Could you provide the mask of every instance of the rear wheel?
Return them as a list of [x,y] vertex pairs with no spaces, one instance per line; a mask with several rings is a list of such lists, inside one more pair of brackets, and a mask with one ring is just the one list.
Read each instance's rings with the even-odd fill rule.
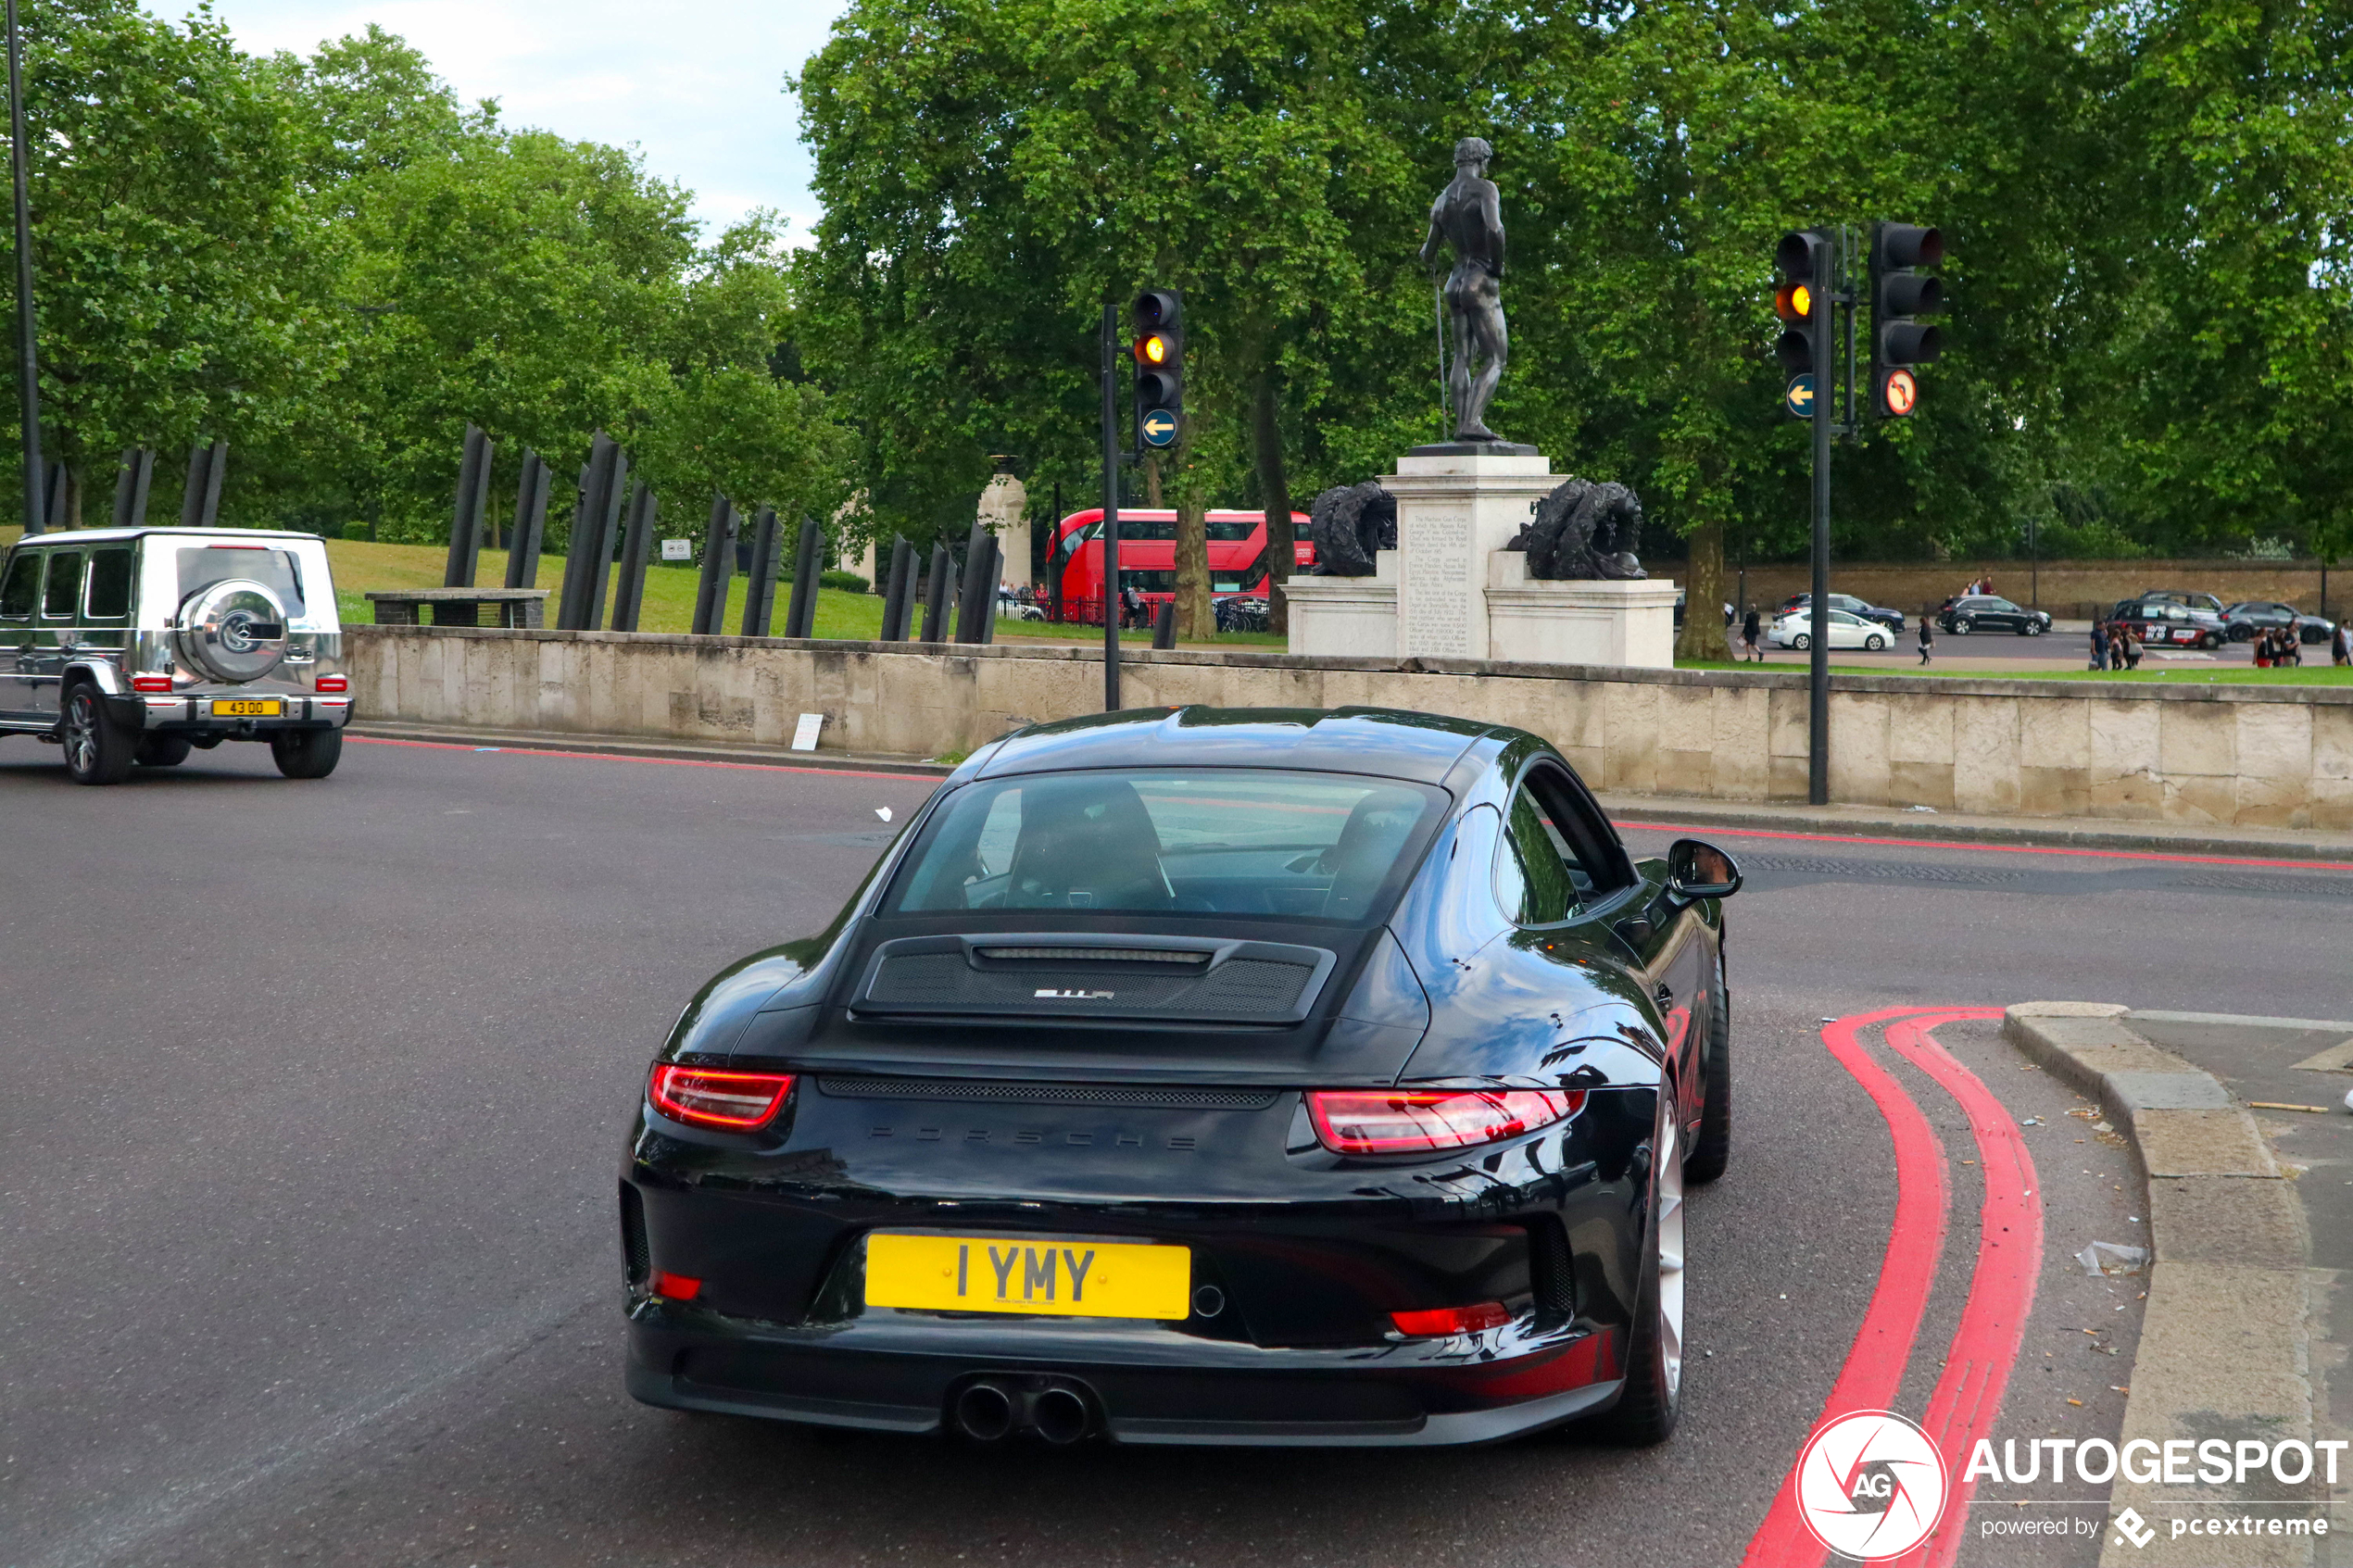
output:
[[1677,1104],[1671,1082],[1662,1082],[1650,1160],[1651,1189],[1646,1244],[1629,1339],[1624,1391],[1617,1407],[1597,1419],[1597,1429],[1609,1439],[1629,1446],[1651,1446],[1666,1440],[1674,1431],[1680,1411],[1683,1348],[1683,1160]]
[[141,766],[159,768],[175,766],[186,760],[192,750],[192,743],[186,735],[168,733],[156,733],[143,735],[136,748],[136,761]]
[[1809,650],[1811,644],[1810,634],[1800,633],[1792,638],[1791,645],[1793,648],[1802,651]]
[[139,735],[114,719],[95,685],[82,680],[66,689],[59,733],[69,774],[77,784],[107,784],[120,782],[129,774],[135,758]]
[[1952,626],[1953,632],[1957,634],[1969,634],[1972,629],[1972,622],[1968,617],[1961,617],[1955,620]]
[[324,779],[333,771],[339,760],[344,737],[340,729],[282,731],[270,735],[271,751],[282,775],[291,779]]
[[2216,633],[2208,633],[2199,638],[2196,646],[2202,649],[2212,650],[2220,647],[2221,640]]

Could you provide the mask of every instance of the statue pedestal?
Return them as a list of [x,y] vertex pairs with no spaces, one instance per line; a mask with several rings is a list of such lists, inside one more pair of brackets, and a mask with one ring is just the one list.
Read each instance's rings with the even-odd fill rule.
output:
[[1385,550],[1375,555],[1376,575],[1368,578],[1295,576],[1286,586],[1290,617],[1289,651],[1323,657],[1397,658],[1398,551]]
[[1381,483],[1397,500],[1398,549],[1377,554],[1375,577],[1299,577],[1290,583],[1290,652],[1322,657],[1428,658],[1673,668],[1675,584],[1670,581],[1543,581],[1528,578],[1526,553],[1503,548],[1531,518],[1533,506],[1563,482],[1534,449],[1459,444],[1406,453]]
[[1525,551],[1498,551],[1489,557],[1486,596],[1491,659],[1502,661],[1605,665],[1668,669],[1673,668],[1675,583],[1667,580],[1608,581],[1547,581],[1529,578]]
[[1396,497],[1398,516],[1396,656],[1492,659],[1487,598],[1488,560],[1530,520],[1532,505],[1563,482],[1540,453],[1472,449],[1448,452],[1409,453],[1399,459],[1399,471],[1379,481]]

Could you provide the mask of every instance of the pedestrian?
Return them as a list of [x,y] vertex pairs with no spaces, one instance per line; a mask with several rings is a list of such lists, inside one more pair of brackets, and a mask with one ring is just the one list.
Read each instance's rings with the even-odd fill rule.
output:
[[1752,607],[1742,621],[1741,632],[1743,658],[1763,662],[1761,645],[1761,619],[1757,610]]
[[2275,664],[2300,669],[2302,661],[2300,631],[2292,625],[2281,631],[2279,646],[2275,656]]
[[2353,633],[2344,623],[2338,623],[2331,641],[2333,665],[2340,667],[2353,665]]
[[2143,643],[2127,627],[2122,639],[2122,648],[2126,669],[2130,671],[2136,671],[2145,651]]
[[2095,620],[2090,635],[2090,670],[2097,671],[2106,670],[2108,666],[2108,632],[2106,621]]
[[1918,639],[1920,666],[1925,667],[1931,665],[1932,655],[1933,631],[1932,617],[1923,610],[1918,624]]

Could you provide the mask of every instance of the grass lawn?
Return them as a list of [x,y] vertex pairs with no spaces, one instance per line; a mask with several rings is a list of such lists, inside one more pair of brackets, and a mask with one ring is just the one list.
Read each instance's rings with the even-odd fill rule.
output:
[[[440,586],[447,563],[447,546],[384,544],[330,539],[325,542],[336,584],[340,617],[347,624],[373,623],[375,616],[365,591]],[[647,632],[686,633],[690,629],[699,579],[698,568],[654,562],[648,571],[638,629]],[[883,600],[879,596],[821,588],[813,633],[824,639],[874,640],[880,629]],[[1101,630],[999,619],[996,633],[999,640],[1101,646]],[[1286,638],[1266,633],[1234,633],[1182,641],[1184,646],[1283,648]],[[552,621],[565,565],[564,558],[542,556],[536,586],[549,591],[548,614]],[[507,552],[484,549],[479,558],[475,583],[492,587],[505,583]],[[728,608],[722,625],[731,633],[740,629],[749,580],[739,572],[731,578]],[[780,632],[790,596],[790,583],[778,583],[771,625]],[[1150,647],[1150,632],[1124,632],[1123,647]],[[0,529],[0,549],[14,542],[21,530],[12,526]],[[616,567],[607,580],[606,615],[609,620]]]
[[[2068,671],[2026,670],[2014,672],[1997,670],[1892,669],[1831,665],[1832,674],[1892,676],[1917,679],[2012,679],[2137,684],[2197,684],[2353,685],[2353,667],[2331,667],[2327,662],[2327,650],[2324,646],[2306,649],[2308,663],[2298,668],[2271,669],[2239,666],[2211,670],[2164,668],[2121,672],[2097,671],[2082,669]],[[1677,661],[1678,669],[1721,670],[1772,668],[1803,672],[1803,665],[1763,666],[1719,661]]]

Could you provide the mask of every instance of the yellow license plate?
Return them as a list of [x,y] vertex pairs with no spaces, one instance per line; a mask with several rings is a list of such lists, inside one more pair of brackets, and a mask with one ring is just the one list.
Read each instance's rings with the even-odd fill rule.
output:
[[211,704],[211,714],[216,717],[258,718],[282,716],[282,703],[276,699],[237,699],[233,700],[214,700]]
[[864,1301],[873,1307],[1161,1320],[1180,1320],[1190,1315],[1189,1250],[1183,1247],[1089,1242],[1050,1238],[899,1235],[884,1233],[867,1238]]

